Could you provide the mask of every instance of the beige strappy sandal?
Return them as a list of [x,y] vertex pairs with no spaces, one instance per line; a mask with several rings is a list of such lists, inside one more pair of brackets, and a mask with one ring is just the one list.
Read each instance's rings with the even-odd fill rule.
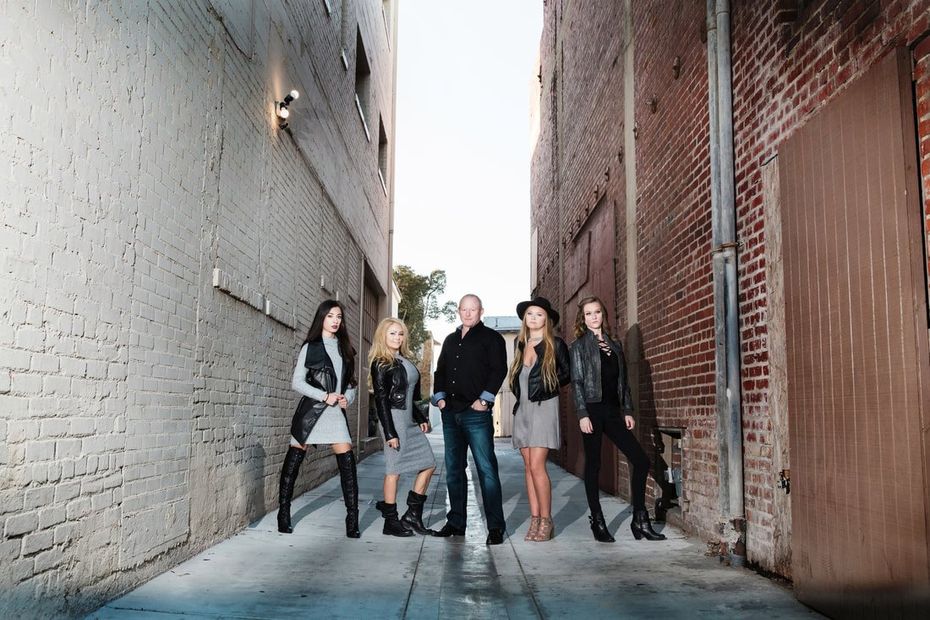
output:
[[529,529],[524,539],[526,541],[533,541],[538,533],[540,525],[541,518],[536,516],[531,516],[531,520],[530,524]]
[[552,539],[554,535],[554,525],[551,518],[547,517],[540,517],[540,524],[535,536],[531,541],[538,542],[544,542]]

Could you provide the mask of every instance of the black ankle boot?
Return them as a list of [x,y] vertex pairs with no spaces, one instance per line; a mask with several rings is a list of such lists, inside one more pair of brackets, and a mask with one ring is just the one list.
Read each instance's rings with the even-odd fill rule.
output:
[[427,496],[419,494],[412,490],[408,491],[407,503],[408,509],[400,519],[407,528],[421,535],[435,535],[434,531],[425,527],[422,521],[422,515],[423,509]]
[[602,513],[593,513],[589,518],[590,526],[595,539],[599,542],[610,543],[614,543],[615,539],[610,533],[607,527],[605,519]]
[[383,501],[378,501],[375,506],[382,514],[385,521],[383,529],[383,534],[401,537],[409,537],[414,535],[414,532],[406,528],[404,524],[398,517],[397,505],[394,503],[389,504]]
[[291,523],[290,504],[299,468],[306,454],[305,450],[290,446],[286,454],[282,468],[279,485],[279,509],[277,517],[278,523],[278,531],[282,533],[293,533],[293,528]]
[[631,530],[636,540],[639,540],[644,537],[648,540],[652,541],[665,540],[666,536],[653,530],[647,509],[634,510],[633,520],[631,522]]
[[359,524],[357,471],[354,452],[350,451],[336,455],[344,501],[347,511],[345,522],[346,526],[346,536],[350,538],[360,538]]

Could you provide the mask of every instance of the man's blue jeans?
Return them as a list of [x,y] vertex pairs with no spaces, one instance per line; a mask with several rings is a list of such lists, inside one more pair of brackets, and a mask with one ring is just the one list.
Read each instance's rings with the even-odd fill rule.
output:
[[447,515],[447,522],[457,528],[466,529],[466,483],[466,449],[470,447],[477,471],[488,529],[505,529],[505,524],[502,505],[502,491],[494,449],[492,413],[488,411],[476,411],[470,408],[457,412],[447,410],[442,411],[443,432],[445,444],[445,464],[447,488],[451,507]]

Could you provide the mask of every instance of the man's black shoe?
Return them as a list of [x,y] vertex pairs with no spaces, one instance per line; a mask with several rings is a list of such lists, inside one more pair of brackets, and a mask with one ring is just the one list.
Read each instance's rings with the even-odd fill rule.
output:
[[503,529],[491,528],[486,541],[486,545],[497,545],[503,543],[503,537],[504,533]]
[[440,530],[436,531],[433,535],[437,537],[464,536],[465,534],[465,529],[456,528],[447,522]]

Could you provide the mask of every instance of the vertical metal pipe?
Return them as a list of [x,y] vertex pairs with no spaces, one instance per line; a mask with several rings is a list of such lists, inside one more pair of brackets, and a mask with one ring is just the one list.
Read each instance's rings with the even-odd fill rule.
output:
[[729,477],[728,472],[729,458],[727,447],[729,416],[725,405],[727,401],[725,279],[724,256],[716,250],[720,245],[720,156],[718,100],[716,0],[706,0],[707,59],[710,159],[710,179],[712,234],[712,255],[715,355],[715,388],[717,408],[718,488],[718,508],[721,515],[727,514],[729,507]]
[[729,476],[728,517],[742,518],[744,513],[742,424],[741,413],[741,382],[740,343],[737,284],[738,278],[735,249],[731,249],[727,258],[725,274],[726,278],[727,368],[728,439],[728,472]]
[[729,10],[729,0],[716,0],[716,43],[718,127],[719,134],[720,214],[719,231],[722,243],[730,243],[735,241],[735,206],[732,98],[732,79]]
[[729,0],[717,0],[717,56],[718,104],[720,139],[720,229],[723,252],[726,259],[726,286],[727,330],[726,349],[729,416],[728,430],[729,476],[729,517],[742,518],[744,510],[741,406],[740,342],[738,304],[738,279],[736,241],[735,180],[732,103],[732,78]]
[[734,563],[742,563],[745,555],[743,472],[741,405],[740,346],[738,290],[732,101],[732,76],[730,30],[730,8],[728,0],[707,0],[708,97],[710,113],[711,189],[712,217],[716,377],[718,426],[719,481],[721,518],[725,526],[724,537]]
[[710,180],[712,219],[712,241],[714,249],[720,244],[719,222],[720,218],[719,213],[720,176],[719,163],[719,121],[718,106],[717,45],[716,0],[706,0],[707,60],[708,83],[709,129],[710,151]]
[[[637,207],[636,201],[637,193],[636,170],[635,111],[635,78],[634,53],[635,47],[632,11],[632,0],[624,0],[624,118],[624,154],[625,194],[626,268],[627,324],[631,326],[638,324],[638,241],[636,221]],[[639,363],[640,351],[636,351],[631,355],[633,363]]]

